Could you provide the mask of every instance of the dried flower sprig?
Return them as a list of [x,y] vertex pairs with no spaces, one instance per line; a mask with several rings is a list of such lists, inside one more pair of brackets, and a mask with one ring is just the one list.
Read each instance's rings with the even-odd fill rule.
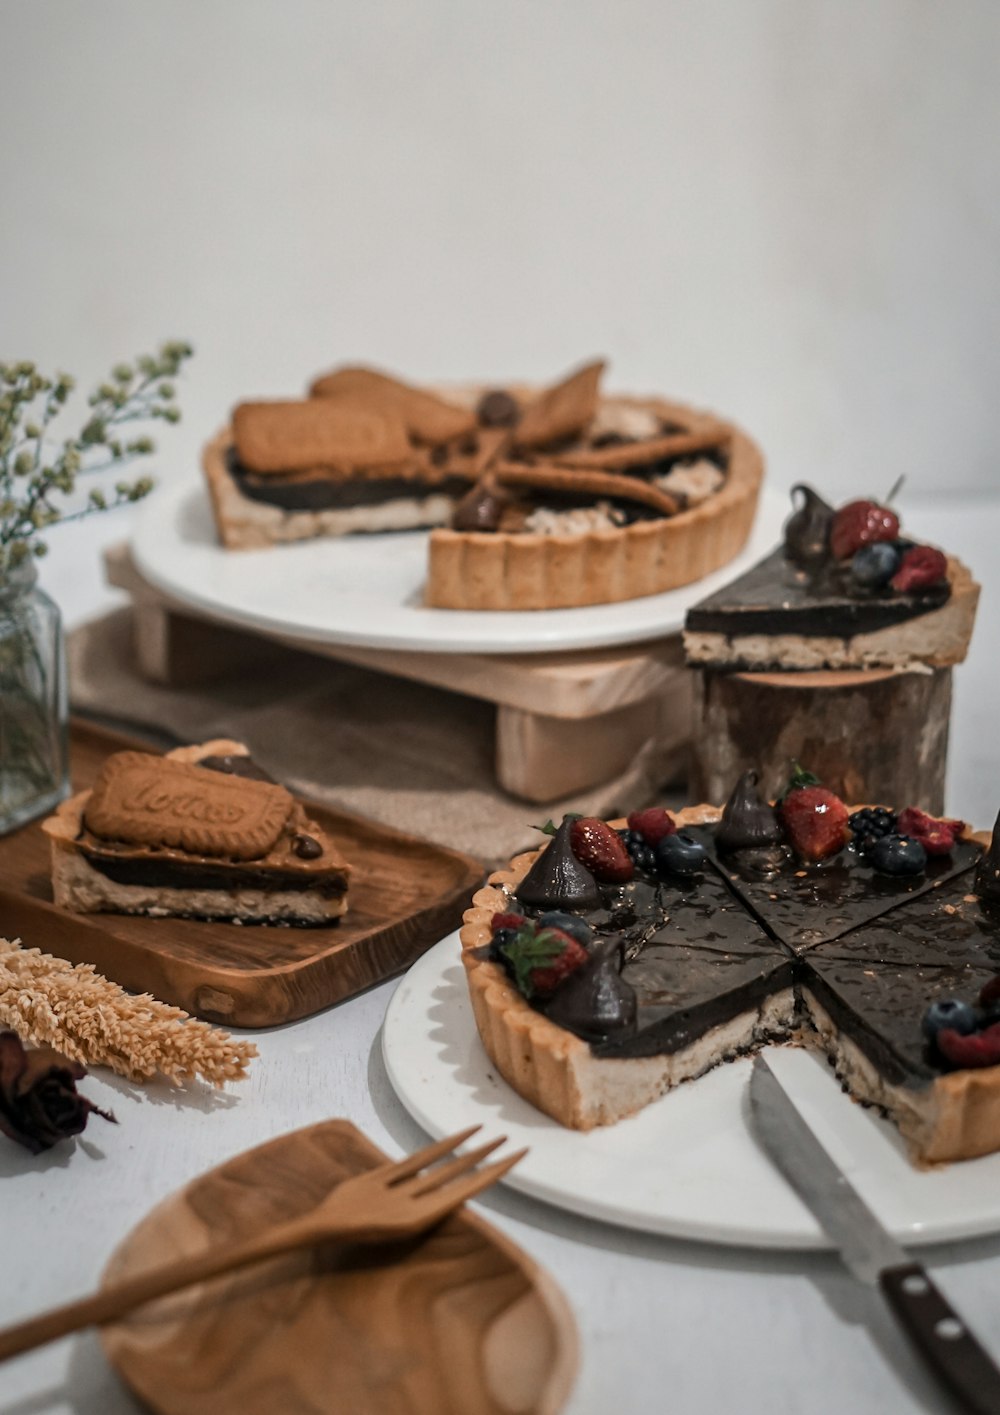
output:
[[129,435],[127,424],[160,420],[172,425],[181,419],[173,381],[193,349],[185,342],[165,342],[155,356],[143,355],[133,363],[116,364],[108,381],[101,383],[88,398],[88,418],[78,433],[56,444],[50,436],[51,426],[65,406],[75,384],[68,374],[45,377],[31,361],[0,363],[0,576],[32,555],[45,555],[47,546],[38,533],[58,522],[70,521],[144,498],[154,486],[149,476],[115,482],[113,493],[94,487],[83,508],[65,514],[55,498],[74,494],[78,476],[118,469],[155,451],[155,443],[147,434]]
[[148,995],[133,996],[97,972],[94,965],[71,963],[0,937],[0,1028],[9,1028],[27,1042],[50,1045],[68,1058],[89,1065],[105,1065],[127,1078],[141,1082],[159,1073],[179,1083],[198,1076],[215,1085],[244,1078],[257,1048]]

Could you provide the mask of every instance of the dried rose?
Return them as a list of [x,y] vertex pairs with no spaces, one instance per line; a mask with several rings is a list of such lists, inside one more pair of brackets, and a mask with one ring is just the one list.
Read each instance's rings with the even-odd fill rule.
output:
[[60,1140],[82,1133],[91,1111],[114,1123],[114,1115],[100,1109],[77,1092],[75,1083],[87,1074],[84,1067],[48,1047],[26,1050],[14,1031],[0,1032],[0,1132],[37,1154],[51,1147]]

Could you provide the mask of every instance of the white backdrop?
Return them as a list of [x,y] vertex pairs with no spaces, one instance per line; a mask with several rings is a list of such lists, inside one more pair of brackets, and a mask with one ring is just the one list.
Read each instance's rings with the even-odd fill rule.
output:
[[240,396],[292,394],[317,370],[340,359],[376,361],[412,377],[547,377],[592,354],[607,353],[619,388],[663,390],[734,414],[764,442],[775,480],[810,479],[834,494],[885,490],[904,471],[915,491],[953,493],[1000,487],[994,447],[1000,368],[1000,165],[1000,4],[995,0],[538,0],[358,0],[175,0],[161,5],[122,0],[0,0],[0,191],[0,357],[32,357],[95,381],[111,363],[171,335],[189,338],[198,349],[182,394],[186,422],[170,440],[164,473],[193,464],[199,443]]

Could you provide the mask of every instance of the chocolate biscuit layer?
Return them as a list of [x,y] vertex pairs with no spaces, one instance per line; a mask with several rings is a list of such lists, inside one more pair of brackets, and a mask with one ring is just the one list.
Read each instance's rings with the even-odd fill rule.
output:
[[457,500],[469,489],[469,477],[428,472],[425,476],[391,474],[376,478],[346,478],[327,475],[320,469],[304,472],[293,472],[283,476],[256,474],[241,466],[233,448],[227,455],[227,467],[241,493],[248,498],[288,511],[318,511],[381,505],[394,500],[444,496]]

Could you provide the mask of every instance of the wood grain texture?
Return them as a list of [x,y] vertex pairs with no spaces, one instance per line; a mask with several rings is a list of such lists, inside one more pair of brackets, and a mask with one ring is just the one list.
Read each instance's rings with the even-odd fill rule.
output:
[[887,671],[818,671],[806,673],[727,673],[708,669],[694,670],[691,797],[724,802],[740,774],[751,766],[759,771],[764,795],[779,795],[787,782],[790,761],[797,760],[845,800],[916,805],[935,814],[942,813],[951,702],[951,668],[899,674]]
[[[376,1249],[333,1247],[276,1260],[251,1273],[225,1278],[161,1302],[101,1333],[107,1356],[140,1399],[161,1415],[432,1415],[556,1415],[569,1393],[577,1362],[575,1328],[568,1307],[552,1281],[526,1255],[467,1208],[420,1240]],[[343,1178],[384,1161],[384,1156],[349,1122],[334,1120],[289,1134],[233,1159],[159,1205],[115,1252],[103,1278],[114,1283],[156,1264],[200,1251],[211,1242],[241,1242],[261,1226],[303,1214]]]
[[144,675],[153,681],[187,685],[213,681],[249,662],[266,661],[272,642],[501,704],[552,717],[584,718],[646,699],[655,694],[686,690],[687,675],[679,633],[630,645],[547,653],[497,654],[462,654],[370,649],[346,644],[330,644],[232,627],[188,607],[150,585],[137,570],[127,546],[114,547],[104,555],[107,581],[131,595],[135,611],[134,636],[137,660]]
[[[464,907],[484,875],[476,860],[344,812],[309,803],[309,809],[353,867],[347,915],[332,927],[292,928],[102,914],[74,916],[52,904],[48,843],[37,821],[0,840],[0,914],[5,934],[75,963],[92,961],[101,973],[135,992],[147,992],[204,1019],[242,1027],[265,1027],[311,1015],[405,969],[432,944],[460,923]],[[76,722],[70,739],[74,789],[89,787],[107,754],[126,749],[153,750],[119,734]]]

